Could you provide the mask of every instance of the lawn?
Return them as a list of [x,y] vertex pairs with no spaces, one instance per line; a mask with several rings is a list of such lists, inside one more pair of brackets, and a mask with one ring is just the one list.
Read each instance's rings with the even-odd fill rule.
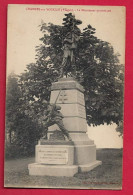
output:
[[28,164],[30,163],[34,163],[34,157],[15,159],[5,161],[5,187],[12,187],[23,188],[21,187],[30,188],[68,188],[73,189],[77,188],[82,189],[121,189],[122,183],[122,150],[120,149],[100,149],[98,150],[97,151],[97,160],[101,160],[102,161],[102,165],[97,167],[91,171],[89,172],[82,173],[78,173],[73,177],[62,177],[40,176],[29,176],[28,171]]

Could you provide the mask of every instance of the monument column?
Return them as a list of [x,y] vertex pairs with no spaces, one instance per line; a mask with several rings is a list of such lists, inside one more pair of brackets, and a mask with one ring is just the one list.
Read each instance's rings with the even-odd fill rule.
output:
[[[94,163],[92,164],[96,166],[102,162],[96,161],[96,147],[93,140],[90,140],[87,134],[87,127],[86,114],[84,96],[84,89],[75,79],[71,78],[67,77],[69,78],[62,78],[58,80],[58,82],[53,83],[51,89],[51,94],[50,103],[54,103],[58,95],[60,90],[61,90],[60,94],[56,103],[61,106],[61,112],[64,116],[63,122],[65,127],[69,132],[70,137],[71,137],[74,144],[75,149],[74,158],[74,164],[79,165],[81,170],[82,171],[86,171],[90,170],[90,167],[83,167],[83,165],[87,165],[89,163]],[[59,130],[59,128],[56,124],[50,127],[49,128],[49,137],[55,130]]]

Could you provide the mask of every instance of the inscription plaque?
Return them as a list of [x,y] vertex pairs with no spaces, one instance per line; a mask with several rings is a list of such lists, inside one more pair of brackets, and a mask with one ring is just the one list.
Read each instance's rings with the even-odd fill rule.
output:
[[37,163],[38,161],[38,163],[47,164],[67,164],[68,160],[68,150],[63,148],[49,148],[45,147],[47,148],[40,148],[37,153],[38,153]]

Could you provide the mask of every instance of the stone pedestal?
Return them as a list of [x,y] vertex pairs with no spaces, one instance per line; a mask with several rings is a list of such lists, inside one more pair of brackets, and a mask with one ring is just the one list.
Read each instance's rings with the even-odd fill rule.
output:
[[[93,140],[89,139],[87,133],[86,135],[87,129],[86,114],[85,110],[84,91],[83,87],[75,80],[71,78],[62,78],[57,82],[53,83],[51,89],[51,94],[50,103],[54,103],[60,91],[60,94],[56,103],[61,106],[61,112],[64,116],[63,122],[65,127],[69,132],[72,139],[72,142],[63,141],[59,142],[57,141],[53,142],[41,140],[36,147],[36,163],[29,165],[29,175],[39,175],[68,176],[72,176],[79,171],[85,172],[91,170],[102,163],[96,160],[96,147]],[[59,129],[57,125],[52,125],[54,126],[49,127],[48,138],[54,131]]]
[[36,146],[35,163],[31,164],[30,163],[28,167],[30,176],[31,175],[38,175],[61,176],[66,176],[71,177],[75,175],[78,171],[78,166],[76,165],[74,165],[74,146],[72,142],[62,141],[46,141],[40,140],[39,143],[40,144]]

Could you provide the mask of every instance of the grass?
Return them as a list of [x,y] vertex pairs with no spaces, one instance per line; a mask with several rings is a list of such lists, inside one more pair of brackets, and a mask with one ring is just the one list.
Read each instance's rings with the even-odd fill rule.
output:
[[97,167],[91,171],[89,172],[82,173],[78,173],[73,177],[62,177],[40,176],[30,176],[28,172],[28,164],[33,163],[34,163],[34,157],[15,159],[5,161],[5,187],[32,188],[68,188],[73,189],[77,188],[84,189],[121,189],[122,183],[122,150],[120,149],[101,149],[97,150],[97,160],[101,160],[102,161],[102,165]]

